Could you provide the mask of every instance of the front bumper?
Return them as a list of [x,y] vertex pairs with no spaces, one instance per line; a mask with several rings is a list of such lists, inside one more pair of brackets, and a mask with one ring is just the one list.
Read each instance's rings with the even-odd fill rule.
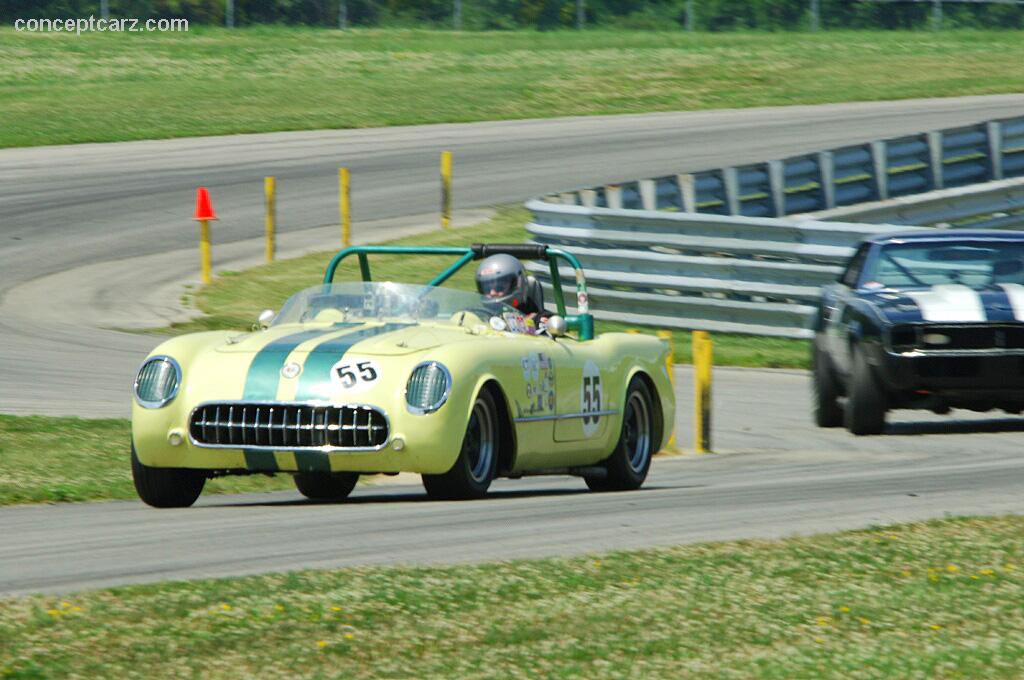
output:
[[1024,404],[1024,352],[985,353],[977,352],[909,352],[897,353],[886,351],[876,374],[888,393],[911,397],[939,397],[950,406],[970,406],[974,404],[990,404],[996,406]]

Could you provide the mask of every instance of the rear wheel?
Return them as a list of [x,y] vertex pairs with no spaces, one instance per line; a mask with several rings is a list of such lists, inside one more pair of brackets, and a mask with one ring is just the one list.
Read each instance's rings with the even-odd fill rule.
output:
[[202,471],[182,468],[160,468],[146,466],[139,461],[133,443],[131,449],[131,463],[134,486],[141,500],[152,507],[163,508],[178,508],[191,506],[198,498],[205,484],[206,476]]
[[813,412],[816,425],[825,428],[837,427],[843,424],[843,411],[838,402],[838,389],[828,355],[822,351],[816,339],[812,346],[813,390]]
[[457,500],[481,498],[485,495],[495,475],[498,460],[499,432],[498,410],[493,396],[486,389],[477,396],[472,409],[460,453],[453,466],[448,472],[438,475],[423,474],[422,478],[424,486],[429,496],[434,499]]
[[855,435],[870,435],[883,433],[887,408],[885,394],[874,375],[863,351],[857,348],[853,354],[852,368],[845,411],[845,423],[848,430]]
[[594,476],[585,476],[585,482],[592,491],[603,491],[633,490],[640,487],[645,481],[655,449],[657,436],[655,416],[652,397],[646,384],[640,377],[634,377],[630,382],[627,392],[621,433],[616,447],[604,464],[608,475],[602,477]]
[[312,500],[342,500],[347,498],[356,485],[359,478],[359,473],[342,472],[333,474],[325,473],[299,473],[294,476],[294,482],[297,489],[302,495]]

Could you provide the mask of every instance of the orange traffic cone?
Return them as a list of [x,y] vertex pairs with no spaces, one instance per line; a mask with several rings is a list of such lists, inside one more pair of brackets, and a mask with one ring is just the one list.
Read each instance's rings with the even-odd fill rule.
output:
[[218,219],[213,209],[211,200],[208,189],[200,186],[197,190],[195,211],[193,219],[199,221],[214,220]]

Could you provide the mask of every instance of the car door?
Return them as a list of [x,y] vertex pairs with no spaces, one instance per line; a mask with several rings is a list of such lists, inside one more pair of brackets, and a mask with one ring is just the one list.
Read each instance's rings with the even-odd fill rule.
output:
[[557,418],[554,430],[555,443],[591,441],[598,441],[604,438],[608,426],[610,407],[609,371],[597,350],[596,341],[581,342],[569,337],[557,340],[557,350],[553,352],[558,382],[556,405]]

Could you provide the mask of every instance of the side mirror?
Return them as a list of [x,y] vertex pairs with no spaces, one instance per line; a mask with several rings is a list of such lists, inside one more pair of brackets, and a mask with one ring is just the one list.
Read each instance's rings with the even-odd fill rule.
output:
[[547,333],[553,338],[561,337],[566,335],[568,329],[566,319],[559,315],[553,315],[547,319]]
[[273,321],[276,315],[275,311],[271,309],[265,309],[258,315],[258,325],[260,329],[265,330],[268,328]]

